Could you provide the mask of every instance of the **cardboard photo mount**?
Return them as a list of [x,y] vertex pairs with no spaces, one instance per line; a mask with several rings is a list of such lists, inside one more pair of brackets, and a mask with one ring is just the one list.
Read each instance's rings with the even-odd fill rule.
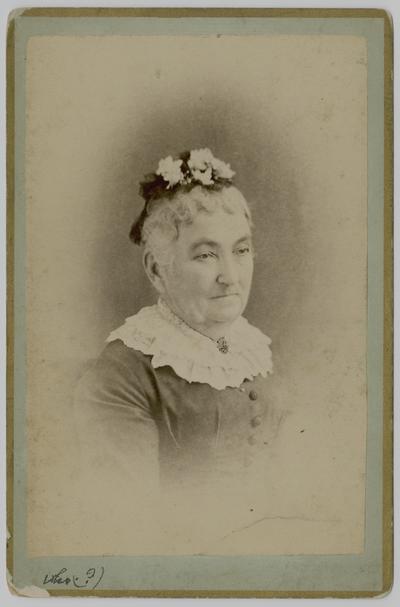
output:
[[[389,13],[376,9],[195,9],[30,8],[10,14],[7,45],[7,479],[7,561],[10,591],[22,596],[266,597],[373,597],[389,593],[393,578],[393,360],[393,139],[392,26]],[[291,404],[295,394],[299,404],[290,413],[283,437],[296,436],[297,445],[278,451],[277,468],[296,463],[305,475],[298,487],[310,517],[296,517],[291,509],[295,491],[279,489],[275,509],[258,533],[200,554],[187,550],[156,554],[112,543],[112,532],[101,523],[91,540],[79,526],[79,506],[73,497],[74,468],[62,448],[73,450],[68,400],[79,372],[98,353],[107,333],[128,311],[129,288],[122,285],[128,266],[124,244],[104,249],[109,237],[117,243],[134,189],[121,158],[137,159],[146,139],[140,120],[159,114],[154,147],[134,173],[135,182],[159,147],[162,158],[169,135],[173,147],[186,139],[179,134],[179,86],[186,85],[185,103],[199,108],[199,126],[208,125],[211,140],[218,120],[226,128],[215,142],[243,168],[245,155],[262,175],[256,158],[265,153],[272,173],[262,177],[251,171],[243,186],[256,201],[267,181],[279,201],[297,199],[301,211],[296,228],[289,202],[271,213],[276,222],[276,259],[282,258],[282,280],[271,284],[271,310],[266,312],[254,298],[248,311],[258,324],[265,322],[282,335],[285,322],[297,339],[306,338],[314,314],[315,326],[303,359],[287,335],[276,346],[290,373],[283,375]],[[260,236],[260,268],[255,289],[262,301],[270,275],[262,265],[269,253]],[[277,310],[283,287],[299,302],[299,326],[289,305],[280,319]],[[287,225],[285,245],[307,243],[298,256],[278,249]],[[106,233],[114,210],[109,201],[114,187],[121,221]],[[106,265],[105,280],[110,282],[110,293],[96,277],[101,263],[115,255],[116,263]],[[124,140],[124,124],[139,138],[136,150]],[[349,355],[346,375],[339,379],[346,350]],[[187,128],[193,138],[201,136],[194,121]],[[113,96],[105,85],[113,72],[115,76]],[[109,166],[110,185],[98,177]],[[320,437],[330,429],[331,442],[324,446]],[[145,289],[136,303],[144,306],[149,295]],[[288,285],[294,267],[298,268],[298,281]],[[332,289],[340,293],[339,303],[330,301]],[[93,298],[89,305],[84,285],[88,282]],[[271,134],[270,148],[262,146],[265,134]],[[169,132],[164,124],[174,116],[176,122]],[[196,57],[197,74],[190,70],[191,57]],[[295,90],[294,71],[304,86]],[[302,463],[312,462],[314,478]],[[338,340],[322,348],[335,332]],[[264,85],[256,74],[269,74]],[[315,366],[320,350],[326,357]],[[228,105],[232,117],[223,117]],[[336,449],[343,454],[336,464]],[[295,267],[294,256],[304,262]],[[90,315],[96,321],[87,329]],[[227,133],[236,124],[236,135]]]

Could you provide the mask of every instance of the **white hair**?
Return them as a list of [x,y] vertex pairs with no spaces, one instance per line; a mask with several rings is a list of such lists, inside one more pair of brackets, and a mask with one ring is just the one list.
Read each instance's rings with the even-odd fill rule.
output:
[[196,186],[188,192],[180,191],[171,198],[161,198],[149,203],[148,214],[144,222],[142,230],[142,240],[146,252],[151,252],[158,263],[162,265],[168,265],[171,261],[171,245],[179,236],[180,225],[187,225],[192,223],[198,213],[203,212],[212,214],[219,208],[230,214],[243,213],[252,227],[251,214],[247,202],[241,192],[234,186],[224,187],[220,190],[208,190],[200,186]]

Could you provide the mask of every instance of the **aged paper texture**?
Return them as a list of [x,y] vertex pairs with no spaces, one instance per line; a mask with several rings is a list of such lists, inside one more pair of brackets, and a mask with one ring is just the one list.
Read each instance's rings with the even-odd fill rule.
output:
[[[58,593],[167,594],[256,592],[377,593],[390,582],[390,464],[390,315],[383,318],[391,297],[389,236],[391,221],[390,91],[386,74],[391,62],[388,19],[381,10],[345,19],[297,13],[269,20],[256,10],[251,19],[232,14],[156,16],[155,12],[65,14],[54,9],[54,13],[29,12],[16,18],[9,35],[10,115],[16,123],[9,149],[11,183],[9,217],[14,245],[11,267],[14,292],[12,311],[13,336],[9,367],[13,441],[13,585]],[[206,157],[212,149],[208,179],[219,179],[215,166],[230,175],[196,213],[171,220],[177,235],[169,242],[186,273],[177,274],[177,261],[161,263],[161,242],[150,247],[150,222],[157,214],[157,198],[141,199],[138,186],[145,175],[166,189],[159,200],[177,200],[170,188],[189,199],[189,179],[200,179],[202,196],[208,183],[193,159]],[[190,307],[216,264],[215,284],[227,284],[231,269],[222,252],[225,245],[237,265],[249,263],[249,276],[230,280],[237,292],[217,293],[208,299],[239,298],[243,280],[251,291],[246,306],[225,323],[223,335],[206,331]],[[138,328],[142,345],[108,335],[145,310],[155,320]],[[242,313],[253,329],[246,329],[262,346],[237,345],[233,328]],[[198,250],[188,235],[207,231],[206,250],[187,262],[181,243],[188,238],[188,251]],[[129,239],[130,229],[145,208],[148,232],[138,248]],[[159,166],[181,155],[182,181],[168,182]],[[237,376],[223,382],[214,372],[226,353]],[[242,206],[236,224],[230,166]],[[166,351],[152,349],[166,327],[171,338]],[[230,193],[222,209],[212,207],[221,189]],[[233,237],[245,220],[245,238]],[[183,293],[188,306],[173,307]],[[196,353],[210,351],[210,362]],[[265,361],[271,351],[273,368]]]
[[[199,147],[218,144],[238,167],[244,183],[249,183],[259,242],[250,314],[271,336],[282,361],[276,372],[281,376],[283,405],[289,410],[268,475],[267,505],[247,525],[265,516],[263,523],[224,539],[217,538],[221,521],[217,506],[201,512],[201,525],[194,501],[186,506],[193,513],[177,542],[159,546],[162,552],[271,553],[355,553],[363,551],[365,476],[366,410],[366,266],[367,259],[366,100],[366,46],[362,38],[333,36],[259,37],[56,37],[40,36],[29,40],[27,60],[27,228],[28,290],[29,548],[33,555],[153,552],[155,543],[131,537],[125,528],[135,491],[121,510],[121,530],[92,520],[91,535],[82,533],[78,496],[72,502],[76,462],[71,419],[72,382],[87,360],[97,356],[110,329],[150,300],[139,256],[125,237],[138,204],[135,188],[150,150],[154,159],[192,141]],[[274,219],[271,189],[279,190],[280,201],[301,217],[293,240],[281,233],[293,231],[290,217],[278,217],[277,225],[263,226]],[[301,259],[302,290],[292,288],[287,264]],[[117,494],[98,487],[106,511],[115,511]],[[224,120],[221,97],[243,107],[234,107]],[[289,330],[280,326],[282,309],[290,323]],[[153,122],[160,122],[160,114],[166,118],[155,136]],[[256,143],[251,136],[257,128],[264,134]],[[242,145],[253,154],[240,159]],[[271,242],[277,249],[271,267]],[[208,531],[211,537],[209,546],[202,544]],[[266,191],[264,182],[278,181]],[[183,520],[178,508],[176,524]],[[215,132],[204,136],[203,127]],[[59,517],[70,522],[61,527]],[[223,509],[235,506],[227,500]]]

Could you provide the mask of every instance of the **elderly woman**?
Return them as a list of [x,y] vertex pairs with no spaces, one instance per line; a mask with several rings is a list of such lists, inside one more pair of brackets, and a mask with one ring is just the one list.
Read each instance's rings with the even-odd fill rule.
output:
[[131,231],[131,239],[143,248],[143,263],[146,274],[159,295],[158,304],[143,308],[110,334],[104,351],[79,384],[76,401],[76,413],[87,465],[113,481],[119,476],[124,487],[134,487],[136,496],[172,495],[187,490],[204,496],[209,488],[227,496],[232,487],[244,488],[269,449],[279,423],[270,401],[269,375],[272,371],[270,339],[243,317],[251,288],[254,258],[251,215],[246,199],[233,184],[234,172],[206,148],[185,153],[175,160],[171,157],[161,160],[156,173],[149,175],[140,187],[146,205]]

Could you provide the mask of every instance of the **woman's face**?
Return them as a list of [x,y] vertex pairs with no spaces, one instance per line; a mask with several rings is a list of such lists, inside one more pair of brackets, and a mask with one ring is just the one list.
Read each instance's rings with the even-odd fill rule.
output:
[[219,208],[212,214],[199,212],[191,224],[181,226],[178,239],[172,245],[173,260],[170,266],[165,266],[161,271],[162,295],[172,310],[189,325],[210,337],[217,338],[224,334],[231,323],[242,314],[248,300],[253,275],[253,253],[249,223],[242,212],[231,214]]

